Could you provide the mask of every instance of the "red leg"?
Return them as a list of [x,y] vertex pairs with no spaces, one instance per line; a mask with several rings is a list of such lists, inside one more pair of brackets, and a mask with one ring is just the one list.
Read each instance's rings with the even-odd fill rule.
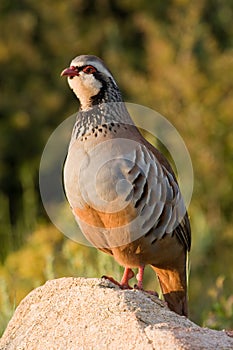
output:
[[158,296],[158,293],[154,291],[148,291],[143,289],[143,278],[145,266],[140,266],[138,269],[138,274],[136,276],[137,281],[138,281],[137,285],[134,286],[135,289],[141,290],[146,292],[152,295]]
[[143,278],[145,266],[140,266],[138,269],[138,274],[137,272],[136,278],[138,282],[137,285],[137,289],[142,290],[143,290]]
[[134,277],[134,273],[131,268],[126,267],[124,271],[124,273],[122,277],[121,282],[120,284],[123,289],[131,289],[131,288],[128,283],[130,279]]

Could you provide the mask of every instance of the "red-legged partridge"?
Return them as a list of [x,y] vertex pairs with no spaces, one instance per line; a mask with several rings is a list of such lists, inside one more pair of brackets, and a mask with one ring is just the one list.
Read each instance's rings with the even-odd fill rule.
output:
[[84,235],[95,247],[113,256],[118,263],[125,267],[123,278],[119,284],[123,288],[130,288],[129,281],[134,275],[132,268],[138,268],[137,281],[137,289],[143,289],[142,283],[144,267],[149,264],[157,274],[164,297],[170,309],[181,315],[188,315],[187,300],[186,261],[191,244],[191,234],[189,220],[177,181],[173,171],[165,157],[141,135],[131,118],[122,99],[120,91],[112,75],[102,60],[95,56],[87,55],[81,55],[72,60],[70,67],[65,69],[61,75],[68,77],[68,83],[80,102],[80,107],[73,130],[64,170],[64,184],[66,194],[74,215]]

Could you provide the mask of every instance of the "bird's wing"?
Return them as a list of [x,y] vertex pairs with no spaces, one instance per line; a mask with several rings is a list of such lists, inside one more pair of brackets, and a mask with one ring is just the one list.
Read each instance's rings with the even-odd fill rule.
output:
[[170,166],[166,166],[168,163],[162,159],[163,155],[159,154],[160,160],[157,156],[158,152],[153,152],[144,144],[138,143],[133,156],[132,162],[128,163],[127,171],[125,171],[125,178],[132,186],[131,197],[128,198],[131,202],[137,211],[138,221],[141,227],[141,232],[145,235],[151,235],[152,242],[162,238],[166,235],[171,235],[175,234],[188,250],[190,249],[190,227],[183,199],[177,182],[174,173],[170,170]]
[[142,142],[148,150],[149,152],[153,153],[156,160],[161,165],[164,172],[164,176],[167,177],[170,189],[170,191],[174,193],[176,198],[178,196],[179,200],[176,202],[181,204],[172,208],[174,212],[173,217],[174,218],[178,219],[179,224],[174,226],[175,227],[173,232],[188,251],[190,251],[191,247],[191,229],[187,211],[186,211],[177,181],[176,177],[172,168],[167,160],[163,154],[151,144],[147,140],[146,141],[140,133],[139,137],[141,143]]

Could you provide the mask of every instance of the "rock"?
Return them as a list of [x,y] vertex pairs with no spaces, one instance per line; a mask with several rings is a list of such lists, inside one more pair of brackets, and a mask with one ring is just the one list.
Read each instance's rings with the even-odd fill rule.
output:
[[225,349],[233,349],[233,338],[229,337],[224,331],[217,331],[199,327],[185,317],[181,317],[167,309],[163,302],[154,296],[135,290],[121,290],[110,282],[103,279],[67,278],[62,278],[49,281],[44,285],[32,291],[20,304],[16,310],[0,342],[0,350],[42,350],[115,349],[140,350],[145,349],[168,350],[185,349]]

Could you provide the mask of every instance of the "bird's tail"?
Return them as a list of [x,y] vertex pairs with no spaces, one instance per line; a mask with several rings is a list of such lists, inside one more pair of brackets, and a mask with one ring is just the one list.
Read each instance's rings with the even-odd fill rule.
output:
[[162,269],[152,265],[153,270],[156,272],[162,291],[164,298],[167,303],[169,308],[173,311],[180,315],[188,316],[188,311],[187,288],[186,264],[186,255],[185,257],[185,261],[177,267]]

